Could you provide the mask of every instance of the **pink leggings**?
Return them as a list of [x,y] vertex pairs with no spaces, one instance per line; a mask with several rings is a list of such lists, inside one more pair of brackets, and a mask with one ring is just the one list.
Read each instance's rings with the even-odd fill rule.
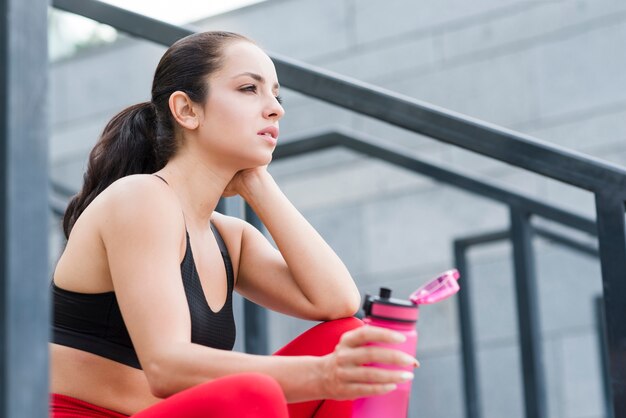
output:
[[[230,418],[234,417],[243,418],[347,418],[351,416],[352,401],[321,400],[287,404],[282,389],[272,377],[258,373],[241,373],[215,379],[180,392],[161,401],[133,415],[132,418]],[[274,354],[286,356],[307,355],[321,356],[332,352],[344,332],[362,326],[362,322],[356,318],[345,318],[319,324],[299,336]],[[51,394],[51,418],[127,418],[127,416],[65,395]]]

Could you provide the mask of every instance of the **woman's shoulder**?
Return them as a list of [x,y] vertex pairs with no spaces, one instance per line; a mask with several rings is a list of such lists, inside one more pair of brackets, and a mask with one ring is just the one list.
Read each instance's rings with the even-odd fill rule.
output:
[[214,211],[211,217],[212,222],[222,236],[226,243],[230,253],[239,248],[240,247],[242,232],[244,227],[245,221],[239,218]]
[[101,221],[101,227],[112,228],[140,227],[144,225],[148,227],[156,225],[163,227],[185,225],[177,198],[172,189],[155,176],[148,174],[135,174],[120,178],[107,187],[94,201],[94,211],[98,213],[98,217]]
[[119,178],[109,185],[100,195],[104,197],[129,197],[137,195],[143,197],[147,197],[156,193],[172,190],[164,182],[154,175],[148,174],[133,174]]
[[176,202],[176,197],[172,190],[161,180],[157,177],[149,174],[133,174],[118,179],[108,186],[105,190],[100,193],[94,201],[99,200],[99,204],[106,206],[118,206],[128,204],[135,206],[148,206],[156,203],[171,204]]
[[241,229],[244,221],[242,219],[232,216],[221,213],[217,211],[214,211],[211,217],[211,220],[217,228],[223,227],[230,229]]

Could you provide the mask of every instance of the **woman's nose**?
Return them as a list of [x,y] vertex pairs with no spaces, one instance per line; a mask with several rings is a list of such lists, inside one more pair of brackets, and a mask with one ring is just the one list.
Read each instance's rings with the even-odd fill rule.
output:
[[270,100],[270,102],[267,106],[265,112],[265,117],[268,118],[273,118],[277,120],[281,118],[284,114],[285,113],[284,109],[280,103],[278,102],[276,98],[272,97]]

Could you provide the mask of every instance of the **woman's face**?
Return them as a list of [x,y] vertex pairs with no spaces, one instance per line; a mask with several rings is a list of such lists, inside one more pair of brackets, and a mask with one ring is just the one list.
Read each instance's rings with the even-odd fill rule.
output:
[[219,158],[219,164],[227,164],[238,169],[250,168],[270,163],[275,145],[275,141],[257,133],[271,126],[278,128],[278,122],[284,114],[284,110],[277,100],[279,89],[277,77],[273,62],[259,47],[246,41],[236,41],[227,45],[224,50],[223,67],[209,78],[209,90],[198,132],[209,157],[213,159]]

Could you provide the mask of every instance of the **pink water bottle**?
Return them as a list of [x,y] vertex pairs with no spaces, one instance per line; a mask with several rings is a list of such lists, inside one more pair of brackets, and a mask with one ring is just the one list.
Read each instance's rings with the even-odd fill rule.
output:
[[[380,288],[379,296],[366,295],[363,308],[365,313],[364,321],[365,325],[384,327],[406,335],[405,342],[398,344],[389,344],[375,343],[371,344],[400,350],[412,356],[416,356],[417,336],[416,324],[419,317],[418,305],[436,303],[456,293],[460,289],[457,281],[459,277],[458,271],[454,269],[443,273],[438,277],[421,287],[411,294],[408,300],[397,299],[391,298],[391,290],[387,288]],[[353,403],[352,418],[407,418],[411,387],[411,380],[397,385],[396,389],[386,394],[356,399]],[[373,363],[368,365],[390,369],[413,371],[413,366],[404,367],[391,365]]]

